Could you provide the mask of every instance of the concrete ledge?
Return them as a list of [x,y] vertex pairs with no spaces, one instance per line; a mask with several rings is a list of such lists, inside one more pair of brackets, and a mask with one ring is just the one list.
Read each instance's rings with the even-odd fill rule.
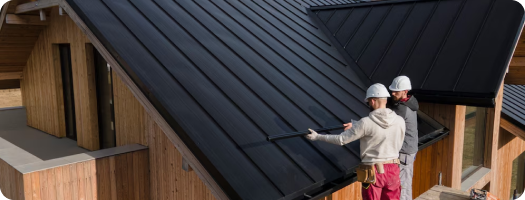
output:
[[25,108],[22,106],[17,106],[13,107],[8,107],[0,108],[0,111],[7,110],[21,109]]
[[78,154],[64,157],[45,161],[16,166],[15,169],[24,174],[48,169],[80,162],[82,162],[112,156],[142,150],[149,148],[138,144],[133,144],[124,146],[107,149],[85,153]]
[[486,168],[482,167],[480,167],[477,169],[472,173],[464,180],[462,181],[461,185],[461,189],[462,191],[466,191],[473,187],[476,183],[484,177],[485,177],[486,174],[490,173],[491,169]]

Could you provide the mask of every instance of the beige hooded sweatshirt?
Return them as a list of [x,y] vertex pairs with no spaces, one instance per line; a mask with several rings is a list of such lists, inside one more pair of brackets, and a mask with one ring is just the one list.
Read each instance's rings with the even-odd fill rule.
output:
[[405,123],[404,119],[388,108],[378,109],[371,112],[368,117],[365,117],[358,121],[352,120],[352,128],[343,132],[339,135],[318,135],[317,140],[323,141],[339,145],[344,145],[354,141],[360,139],[360,148],[362,163],[365,164],[371,164],[384,161],[392,160],[398,158],[400,150],[402,147],[405,135]]

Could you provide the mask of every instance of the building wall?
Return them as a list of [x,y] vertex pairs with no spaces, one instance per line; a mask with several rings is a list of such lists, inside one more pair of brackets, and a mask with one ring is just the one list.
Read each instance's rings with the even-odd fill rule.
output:
[[210,200],[215,199],[211,192],[198,177],[195,172],[191,170],[188,172],[182,169],[182,156],[150,116],[146,113],[144,109],[131,92],[114,72],[113,78],[115,109],[115,122],[117,142],[117,146],[138,143],[149,147],[149,159],[151,200],[170,199],[199,200]]
[[24,195],[24,192],[23,187],[24,189],[23,175],[14,168],[4,161],[0,159],[0,188],[3,195],[9,199],[15,200],[16,199],[22,199]]
[[23,71],[23,79],[21,83],[21,87],[23,94],[23,105],[27,107],[28,125],[45,132],[58,137],[64,137],[66,134],[64,114],[64,107],[60,66],[57,44],[71,44],[71,56],[74,86],[74,94],[78,145],[90,150],[99,150],[97,112],[94,67],[86,63],[91,63],[87,58],[86,46],[90,42],[87,38],[77,26],[67,15],[59,16],[58,11],[58,7],[54,7],[47,19],[50,23],[40,34],[31,54]]
[[510,192],[512,175],[512,165],[514,160],[525,151],[525,141],[513,135],[513,134],[502,128],[500,130],[498,149],[498,168],[497,175],[499,184],[497,185],[498,197],[501,199],[507,199],[511,196]]
[[145,110],[128,88],[118,77],[114,71],[113,73],[113,83],[114,105],[115,120],[116,142],[117,146],[121,146],[129,144],[133,144],[137,143],[148,147],[148,135],[145,133],[151,133],[151,130],[146,130],[147,121],[152,121],[146,118],[147,115]]
[[362,200],[361,189],[362,189],[361,184],[362,183],[356,182],[326,197],[321,199],[322,200]]
[[[463,134],[462,126],[464,128],[465,106],[448,105],[424,103],[420,103],[420,110],[428,115],[446,127],[450,130],[450,135],[438,142],[418,152],[414,165],[413,190],[413,197],[415,198],[427,191],[435,185],[438,185],[439,181],[439,174],[441,173],[441,180],[443,185],[450,187],[455,184],[457,188],[460,183],[461,167],[461,162],[458,163],[458,158],[460,162],[462,157],[454,154],[457,151],[462,151],[463,141],[459,140],[456,133]],[[459,178],[458,175],[458,167],[459,169]]]

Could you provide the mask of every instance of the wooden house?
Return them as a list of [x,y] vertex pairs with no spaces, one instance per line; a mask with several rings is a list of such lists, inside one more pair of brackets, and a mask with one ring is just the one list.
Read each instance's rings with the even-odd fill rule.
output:
[[[363,101],[366,88],[373,82],[387,84],[400,73],[409,76],[413,83],[413,93],[420,101],[419,123],[420,149],[416,159],[413,191],[415,198],[437,184],[466,191],[472,188],[485,188],[505,199],[510,195],[512,179],[520,183],[513,187],[523,187],[523,178],[510,178],[512,161],[524,151],[522,123],[509,114],[502,114],[503,84],[525,84],[521,68],[525,66],[519,56],[524,56],[519,37],[523,27],[524,8],[512,0],[404,0],[382,1],[324,0],[269,0],[235,1],[215,0],[12,0],[2,7],[0,18],[0,88],[21,88],[23,107],[0,110],[0,188],[7,197],[18,200],[127,199],[287,199],[360,199],[361,185],[355,181],[354,169],[360,162],[358,141],[342,147],[298,138],[267,142],[266,137],[288,132],[337,125],[366,116],[369,110]],[[519,99],[510,110],[520,112]]]

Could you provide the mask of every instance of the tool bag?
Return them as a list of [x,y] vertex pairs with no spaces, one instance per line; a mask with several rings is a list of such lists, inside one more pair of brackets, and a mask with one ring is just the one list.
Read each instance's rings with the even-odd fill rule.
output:
[[358,166],[356,170],[357,176],[357,181],[362,183],[369,184],[374,184],[376,181],[376,172],[374,166],[376,165],[364,165],[362,164]]
[[470,196],[472,200],[499,200],[499,199],[487,191],[485,190],[476,189],[472,189],[470,193]]

